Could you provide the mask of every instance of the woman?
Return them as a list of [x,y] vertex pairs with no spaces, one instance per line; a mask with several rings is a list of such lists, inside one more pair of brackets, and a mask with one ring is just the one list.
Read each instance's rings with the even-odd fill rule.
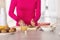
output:
[[[41,15],[41,0],[11,0],[10,8],[9,10],[9,14],[17,23],[17,25],[18,27],[21,20],[24,21],[22,22],[28,25],[32,24],[32,23],[37,25],[37,22]],[[16,6],[17,16],[14,14],[14,10]]]

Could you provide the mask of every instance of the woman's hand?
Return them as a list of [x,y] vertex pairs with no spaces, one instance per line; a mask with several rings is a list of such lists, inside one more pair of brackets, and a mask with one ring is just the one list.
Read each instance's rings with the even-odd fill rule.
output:
[[32,24],[30,25],[35,26],[35,22],[32,18],[31,23]]
[[25,26],[25,24],[23,20],[21,20],[17,23],[21,26]]

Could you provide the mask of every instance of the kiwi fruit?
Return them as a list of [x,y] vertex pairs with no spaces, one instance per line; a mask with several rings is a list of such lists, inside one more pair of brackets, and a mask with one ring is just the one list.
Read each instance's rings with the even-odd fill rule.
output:
[[11,32],[16,32],[16,28],[12,28],[8,31]]
[[0,28],[0,33],[5,33],[16,32],[16,28],[9,28],[7,25],[6,27]]
[[1,29],[1,33],[7,33],[7,31],[3,29],[2,31]]

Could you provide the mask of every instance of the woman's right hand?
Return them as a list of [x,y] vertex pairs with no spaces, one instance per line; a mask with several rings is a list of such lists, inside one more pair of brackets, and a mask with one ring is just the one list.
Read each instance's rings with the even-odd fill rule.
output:
[[18,24],[21,26],[25,26],[25,24],[23,20],[19,20]]

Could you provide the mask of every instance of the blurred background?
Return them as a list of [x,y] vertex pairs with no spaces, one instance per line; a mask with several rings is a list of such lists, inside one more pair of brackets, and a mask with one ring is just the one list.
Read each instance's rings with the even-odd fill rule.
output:
[[[50,22],[51,24],[55,23],[59,23],[60,17],[60,4],[59,6],[60,1],[59,3],[60,0],[41,0],[41,17],[38,22],[38,23],[43,22]],[[11,0],[6,0],[6,8],[7,18],[7,22],[10,27],[13,26],[15,26],[15,21],[11,18],[9,17],[8,13]],[[15,9],[15,13],[16,15],[16,11]],[[58,21],[58,19],[59,19],[59,20]]]

